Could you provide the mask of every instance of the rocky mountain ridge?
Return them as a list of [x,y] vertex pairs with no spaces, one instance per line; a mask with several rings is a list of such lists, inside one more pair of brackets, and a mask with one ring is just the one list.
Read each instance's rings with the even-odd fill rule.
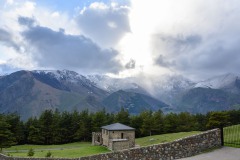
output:
[[[37,70],[33,71],[20,71],[7,75],[0,76],[0,113],[16,112],[20,114],[23,118],[27,118],[31,116],[38,116],[44,109],[57,109],[61,111],[65,111],[82,110],[87,109],[94,112],[104,108],[109,112],[118,112],[123,107],[128,110],[132,114],[137,114],[144,110],[151,110],[155,111],[160,109],[166,112],[174,112],[187,111],[193,113],[205,113],[209,111],[218,110],[238,109],[240,105],[240,81],[239,76],[232,74],[228,74],[217,76],[201,82],[193,82],[182,76],[176,75],[171,76],[167,75],[160,78],[153,79],[124,78],[113,78],[103,75],[92,75],[84,76],[73,71],[63,70],[50,70],[46,71]],[[143,84],[147,81],[148,85]]]
[[[135,100],[124,102],[126,101],[121,101],[121,103],[118,100],[120,98],[112,98],[116,101],[112,101],[110,106],[106,99],[110,96],[113,97],[115,92],[111,93],[107,91],[97,87],[95,83],[92,82],[84,76],[72,71],[62,70],[64,71],[20,71],[4,76],[0,78],[0,113],[9,113],[16,112],[20,114],[23,119],[26,119],[32,116],[37,116],[43,111],[47,109],[57,109],[61,111],[70,111],[77,110],[79,111],[87,109],[91,112],[95,112],[103,109],[104,108],[108,111],[117,112],[121,109],[117,106],[121,105],[128,110],[130,104],[135,107],[134,111],[136,114],[142,111],[139,102],[144,102],[146,106],[151,107],[148,109],[159,110],[160,108],[169,106],[162,102],[146,95],[144,96],[133,96]],[[120,96],[124,97],[124,94],[131,94],[137,95],[133,92],[129,91],[124,93]]]

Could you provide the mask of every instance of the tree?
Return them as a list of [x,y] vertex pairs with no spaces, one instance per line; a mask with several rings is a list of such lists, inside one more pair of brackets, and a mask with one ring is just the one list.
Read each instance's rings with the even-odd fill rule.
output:
[[24,126],[23,122],[20,120],[20,116],[16,114],[8,114],[5,116],[6,118],[7,123],[12,127],[9,128],[12,133],[13,133],[13,137],[17,138],[16,139],[16,143],[19,144],[24,144],[25,142]]
[[[92,120],[90,116],[89,115],[88,110],[84,110],[86,111],[82,111],[80,114],[77,122],[73,122],[78,125],[78,127],[76,131],[75,132],[74,136],[74,140],[79,140],[77,141],[81,140],[86,141],[91,139],[92,125]],[[100,120],[101,122],[101,119]]]
[[26,131],[25,135],[27,138],[27,143],[32,144],[44,144],[44,138],[41,133],[41,130],[39,121],[36,117],[34,118],[29,118],[25,125]]
[[182,113],[178,114],[178,125],[176,129],[176,132],[185,132],[190,131],[195,129],[196,122],[192,115],[190,113],[186,112],[180,112]]
[[15,144],[15,137],[14,139],[13,134],[10,130],[11,125],[7,123],[7,122],[4,116],[2,115],[0,115],[0,150],[2,151],[3,148],[6,148],[11,146]]
[[211,112],[210,115],[209,120],[208,118],[207,128],[220,128],[228,125],[229,123],[229,118],[230,120],[229,114],[226,113],[228,112]]
[[164,133],[164,116],[162,111],[160,110],[155,112],[154,112],[152,116],[152,131],[156,134],[160,134]]
[[167,133],[172,133],[176,132],[176,128],[178,127],[178,115],[175,113],[170,113],[166,115],[164,121],[165,122],[164,125],[164,132]]
[[141,135],[141,130],[140,129],[142,125],[143,121],[141,117],[138,115],[134,115],[136,116],[131,116],[130,126],[134,128],[135,128],[135,136],[137,137],[141,137],[142,133]]
[[73,123],[71,114],[70,114],[67,112],[63,112],[61,115],[60,121],[59,124],[61,126],[60,129],[60,134],[61,132],[60,137],[61,143],[66,143],[73,142],[73,138],[75,133],[73,133],[72,129],[71,131],[72,127],[72,125],[71,127],[72,123]]
[[41,115],[39,119],[39,121],[41,129],[41,134],[44,138],[44,144],[53,144],[53,111],[51,110],[45,110]]
[[152,134],[153,127],[152,123],[153,125],[152,112],[150,111],[145,111],[141,113],[140,116],[142,119],[143,120],[142,125],[140,129],[141,130],[141,134],[144,136],[151,136]]
[[94,132],[98,132],[101,131],[101,127],[107,124],[106,113],[105,109],[101,110],[103,111],[99,111],[94,114],[93,113],[92,120],[93,130]]
[[117,122],[127,125],[131,124],[130,123],[130,117],[129,112],[122,107],[120,111],[116,114],[115,118],[115,122]]
[[206,115],[201,114],[197,114],[195,115],[196,125],[196,130],[202,131],[206,130],[207,119]]

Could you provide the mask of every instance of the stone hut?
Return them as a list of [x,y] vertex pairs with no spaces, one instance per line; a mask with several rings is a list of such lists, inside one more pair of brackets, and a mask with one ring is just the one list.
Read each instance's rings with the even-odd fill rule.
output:
[[120,150],[127,149],[131,148],[135,146],[135,129],[131,127],[124,125],[120,123],[115,123],[113,124],[101,127],[102,131],[103,132],[93,132],[92,139],[92,144],[95,145],[102,145],[107,147],[111,150],[115,151]]

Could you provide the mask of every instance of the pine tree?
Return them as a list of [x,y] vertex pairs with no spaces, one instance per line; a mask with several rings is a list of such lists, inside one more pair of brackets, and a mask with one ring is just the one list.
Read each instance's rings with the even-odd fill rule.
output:
[[7,123],[7,122],[4,116],[2,115],[0,115],[0,150],[2,151],[3,148],[6,148],[11,146],[15,144],[15,137],[13,137],[13,134],[10,129],[11,125]]
[[47,110],[43,112],[40,117],[39,120],[41,132],[41,134],[44,138],[44,144],[53,144],[53,131],[52,133],[53,125],[53,114],[52,110]]
[[115,118],[115,122],[117,122],[127,125],[131,124],[130,123],[130,117],[129,112],[122,107],[120,111],[116,114]]

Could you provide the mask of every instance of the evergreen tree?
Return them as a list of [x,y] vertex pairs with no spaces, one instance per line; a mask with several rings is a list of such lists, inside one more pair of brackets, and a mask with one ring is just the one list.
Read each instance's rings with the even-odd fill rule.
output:
[[105,109],[101,110],[103,111],[99,111],[92,115],[92,119],[93,129],[94,132],[98,132],[101,131],[101,127],[105,125],[107,125],[107,120]]
[[41,132],[42,137],[43,135],[44,140],[44,144],[53,144],[53,114],[52,110],[45,110],[41,115],[39,119],[40,126]]
[[142,125],[143,121],[143,119],[138,115],[134,115],[136,116],[131,116],[130,126],[134,128],[135,128],[135,136],[137,137],[141,137],[142,133],[141,135],[141,130],[140,129]]
[[73,138],[75,133],[74,134],[71,130],[72,118],[71,114],[67,112],[63,112],[61,115],[60,121],[59,123],[61,127],[60,128],[60,139],[61,143],[66,143],[73,142]]
[[185,132],[195,130],[196,122],[192,115],[190,113],[186,112],[180,112],[182,113],[178,114],[178,125],[176,129],[176,132],[183,132],[183,131]]
[[5,116],[6,118],[7,123],[12,127],[9,128],[12,133],[13,133],[13,137],[16,139],[16,143],[19,144],[24,144],[25,142],[24,126],[23,122],[20,120],[20,116],[16,114],[9,114]]
[[0,115],[0,150],[2,151],[3,148],[6,148],[11,146],[15,144],[15,139],[16,141],[15,137],[13,137],[14,134],[12,133],[10,129],[11,127],[11,125],[7,123],[7,122],[4,116],[2,115]]
[[27,135],[26,135],[28,143],[31,144],[44,144],[44,138],[41,134],[41,130],[39,122],[36,118],[32,119],[34,118],[30,118],[27,122],[26,125]]
[[153,129],[153,125],[151,124],[153,124],[152,113],[151,111],[145,111],[141,113],[140,116],[141,117],[143,121],[142,125],[140,129],[141,130],[141,134],[144,136],[151,136],[152,134]]
[[120,111],[115,115],[115,122],[117,122],[127,125],[131,124],[130,123],[130,116],[128,110],[126,110],[122,107]]
[[211,111],[210,116],[207,123],[207,128],[218,128],[226,126],[230,124],[229,119],[230,119],[229,114],[226,113],[228,112],[212,112]]
[[160,134],[164,133],[164,116],[162,111],[160,110],[158,111],[153,113],[152,118],[152,130],[154,133],[155,134]]
[[74,135],[74,140],[86,141],[91,139],[92,125],[92,121],[89,115],[88,110],[84,110],[86,111],[82,111],[79,116],[79,122],[76,124],[78,124],[78,128]]
[[61,113],[56,109],[54,113],[53,114],[52,132],[52,138],[53,136],[52,141],[52,143],[55,144],[60,144],[61,142],[61,134],[60,130],[61,126],[60,125]]
[[167,133],[172,133],[176,132],[176,128],[178,127],[178,115],[175,113],[170,113],[166,115],[164,121],[164,132]]

